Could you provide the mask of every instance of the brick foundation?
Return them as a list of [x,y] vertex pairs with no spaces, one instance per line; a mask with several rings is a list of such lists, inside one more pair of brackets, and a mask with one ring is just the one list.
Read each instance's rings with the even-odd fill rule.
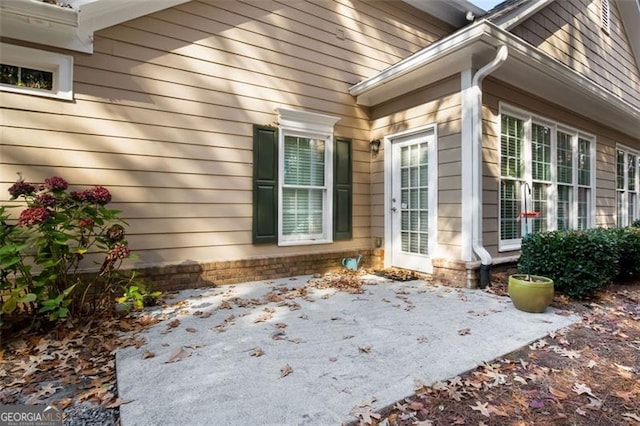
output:
[[179,290],[255,281],[267,280],[298,275],[305,275],[339,271],[344,269],[340,261],[346,257],[354,257],[354,253],[360,253],[364,256],[359,266],[366,268],[374,267],[380,263],[380,255],[370,250],[325,253],[250,259],[241,260],[163,266],[140,269],[139,271],[146,281],[153,285],[153,289],[162,291]]

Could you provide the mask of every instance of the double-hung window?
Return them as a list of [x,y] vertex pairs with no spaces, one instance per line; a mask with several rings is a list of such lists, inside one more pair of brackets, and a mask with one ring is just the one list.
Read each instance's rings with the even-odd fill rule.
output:
[[501,114],[500,153],[500,174],[499,217],[500,251],[519,249],[521,240],[525,234],[550,230],[583,229],[592,226],[593,206],[593,154],[596,144],[591,137],[548,120],[541,119],[525,112],[504,108]]
[[638,196],[639,188],[639,175],[638,171],[640,158],[638,153],[623,147],[618,147],[616,151],[616,184],[617,226],[622,227],[627,226],[639,218]]
[[352,185],[351,140],[343,138],[333,138],[334,126],[339,118],[321,114],[278,107],[278,127],[254,126],[254,208],[253,243],[275,243],[281,245],[319,244],[352,238]]

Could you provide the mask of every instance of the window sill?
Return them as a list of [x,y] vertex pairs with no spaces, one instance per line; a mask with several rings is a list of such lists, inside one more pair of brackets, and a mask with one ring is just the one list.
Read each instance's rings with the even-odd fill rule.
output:
[[329,239],[317,239],[313,240],[292,240],[284,241],[280,240],[278,243],[278,246],[294,246],[311,245],[328,244],[333,243],[333,240]]
[[499,248],[498,251],[500,252],[504,252],[517,251],[521,249],[521,242],[519,241],[517,242],[504,243],[499,244]]

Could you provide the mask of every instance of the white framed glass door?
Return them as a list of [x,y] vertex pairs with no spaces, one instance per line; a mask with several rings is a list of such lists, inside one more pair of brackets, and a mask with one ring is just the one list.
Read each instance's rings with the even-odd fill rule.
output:
[[434,131],[431,129],[399,136],[391,139],[390,177],[391,183],[388,187],[388,204],[387,236],[389,255],[387,259],[392,266],[425,272],[432,272],[431,260],[436,244],[437,202],[437,163]]

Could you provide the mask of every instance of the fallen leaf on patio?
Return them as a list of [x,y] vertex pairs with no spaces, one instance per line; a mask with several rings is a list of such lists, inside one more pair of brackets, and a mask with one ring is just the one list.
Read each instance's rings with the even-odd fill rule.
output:
[[181,360],[190,356],[191,355],[190,353],[186,351],[181,347],[181,348],[176,349],[171,355],[168,361],[165,361],[165,363],[170,363],[177,362]]
[[151,358],[155,357],[155,353],[151,351],[147,350],[145,351],[144,352],[142,358],[145,359]]
[[180,325],[180,321],[179,319],[175,319],[167,323],[168,328],[174,328],[179,326]]
[[133,399],[127,400],[123,400],[119,398],[105,406],[105,408],[111,409],[120,407],[122,405],[127,404],[134,401]]
[[470,406],[472,410],[478,411],[483,415],[486,417],[490,417],[489,407],[488,403],[481,403],[478,401],[476,401],[476,405],[474,406]]
[[191,343],[193,344],[184,345],[184,348],[192,349],[196,349],[201,348],[204,346],[202,343]]
[[279,323],[274,324],[275,327],[279,329],[285,329],[287,326],[287,324],[281,322]]
[[365,353],[371,353],[371,346],[360,346],[359,349],[360,352]]
[[427,342],[427,338],[425,336],[421,336],[417,338],[418,343],[425,343]]
[[194,333],[198,331],[194,328],[188,327],[190,328],[186,328],[185,331],[192,333]]
[[262,349],[263,348],[257,347],[250,352],[250,356],[261,357],[264,353]]
[[462,336],[470,334],[470,328],[466,328],[458,330],[458,334]]
[[281,374],[280,378],[285,377],[292,373],[293,371],[292,367],[287,364],[280,369],[281,373]]
[[549,388],[549,392],[559,400],[565,399],[569,396],[567,394],[550,386]]
[[627,412],[627,413],[622,414],[622,417],[629,418],[634,420],[638,422],[640,422],[640,416],[634,413]]
[[337,358],[335,357],[330,357],[329,360],[331,362],[336,362],[337,360]]
[[360,419],[362,423],[370,425],[373,423],[373,419],[380,419],[381,415],[372,411],[371,407],[365,406],[358,406],[360,407],[355,407],[351,410],[350,414]]

